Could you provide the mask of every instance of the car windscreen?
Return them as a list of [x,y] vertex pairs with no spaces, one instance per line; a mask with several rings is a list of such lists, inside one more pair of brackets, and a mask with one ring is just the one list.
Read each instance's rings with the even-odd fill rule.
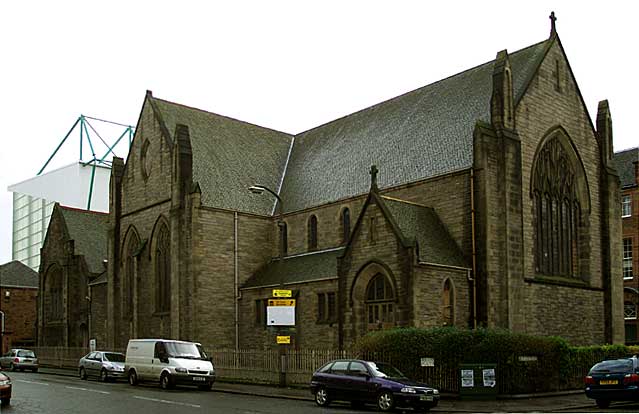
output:
[[17,352],[17,356],[20,357],[31,358],[35,358],[35,354],[33,351],[29,350],[21,350]]
[[166,351],[170,357],[178,358],[195,359],[200,359],[204,360],[207,359],[206,354],[200,351],[199,347],[194,344],[190,343],[165,342]]
[[385,377],[394,378],[405,378],[405,375],[401,373],[398,369],[389,364],[385,363],[380,363],[368,362],[369,367],[371,368],[374,376],[378,377],[387,378]]
[[593,366],[590,372],[593,373],[617,373],[632,372],[633,368],[633,361],[630,359],[620,359],[616,360],[603,361]]
[[125,355],[117,353],[104,353],[104,359],[111,362],[119,362],[124,363],[125,361]]

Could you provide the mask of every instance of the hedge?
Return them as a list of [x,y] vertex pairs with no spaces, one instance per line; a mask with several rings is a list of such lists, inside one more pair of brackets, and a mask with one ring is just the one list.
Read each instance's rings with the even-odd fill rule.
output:
[[[498,391],[503,394],[531,393],[583,388],[583,379],[592,365],[600,360],[627,356],[639,352],[639,346],[610,345],[581,347],[571,347],[564,338],[526,335],[503,330],[481,328],[474,330],[448,327],[426,329],[414,328],[400,328],[372,332],[360,339],[356,346],[357,352],[364,358],[390,362],[412,378],[426,382],[444,391],[459,392],[459,363],[495,363]],[[420,362],[421,357],[435,358],[435,367],[421,367]]]

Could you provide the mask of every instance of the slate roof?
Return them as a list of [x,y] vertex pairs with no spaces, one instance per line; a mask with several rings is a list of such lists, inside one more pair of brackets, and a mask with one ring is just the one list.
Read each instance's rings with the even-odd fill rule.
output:
[[39,284],[39,277],[38,273],[22,263],[18,261],[12,261],[0,266],[0,286],[5,287],[23,287],[38,288]]
[[419,261],[437,264],[469,268],[461,251],[436,213],[432,208],[404,201],[382,196],[383,202],[393,217],[405,240],[411,244],[417,243]]
[[320,279],[337,278],[337,258],[343,254],[345,248],[334,249],[286,257],[281,261],[276,258],[260,269],[249,278],[241,288],[276,286],[282,284],[302,283]]
[[151,97],[155,101],[173,141],[176,124],[183,124],[189,127],[193,158],[193,180],[200,184],[202,205],[267,215],[272,215],[275,202],[273,197],[266,195],[256,195],[249,192],[248,187],[257,184],[264,185],[273,190],[278,192],[292,141],[291,135],[208,112]]
[[639,160],[639,148],[634,148],[614,153],[613,158],[613,162],[620,178],[622,188],[639,185],[635,179],[635,168],[633,163]]
[[[172,139],[178,123],[188,125],[191,136],[194,180],[200,184],[203,205],[266,215],[273,215],[275,199],[269,196],[258,196],[247,191],[248,187],[255,184],[265,185],[280,194],[286,213],[366,193],[368,189],[368,169],[373,163],[380,168],[379,187],[385,188],[471,167],[473,159],[473,130],[477,120],[490,121],[490,100],[492,92],[493,60],[479,66],[315,128],[295,136],[182,105],[151,97]],[[515,99],[518,103],[551,43],[551,39],[510,54]]]
[[104,272],[103,260],[108,258],[107,250],[108,214],[76,209],[58,205],[60,211],[64,219],[70,239],[74,240],[75,252],[78,255],[83,255],[89,270],[92,273],[100,273]]
[[[385,188],[471,167],[473,160],[473,131],[477,120],[490,121],[490,100],[492,93],[493,60],[448,78],[339,119],[296,136],[282,191],[283,203],[286,211],[293,211],[365,193],[368,189],[369,179],[367,171],[373,163],[379,167],[379,188]],[[515,99],[519,101],[551,43],[547,40],[509,55],[512,70]]]

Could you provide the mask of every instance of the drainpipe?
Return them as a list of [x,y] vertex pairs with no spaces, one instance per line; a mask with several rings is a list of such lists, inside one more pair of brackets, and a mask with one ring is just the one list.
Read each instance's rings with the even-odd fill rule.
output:
[[235,313],[234,317],[235,319],[235,348],[237,352],[239,349],[239,279],[238,256],[238,213],[234,211],[234,291]]
[[470,181],[471,215],[471,227],[472,249],[472,278],[468,274],[468,279],[472,284],[473,306],[472,312],[473,324],[473,329],[477,329],[477,298],[476,275],[476,244],[475,221],[475,213],[474,190],[474,168],[471,167],[470,172]]

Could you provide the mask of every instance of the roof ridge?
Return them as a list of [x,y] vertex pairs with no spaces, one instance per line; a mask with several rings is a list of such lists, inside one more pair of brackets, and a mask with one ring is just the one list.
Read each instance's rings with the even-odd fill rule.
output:
[[625,149],[616,152],[615,151],[613,155],[617,155],[628,152],[633,151],[639,151],[639,146],[637,147],[633,147]]
[[[491,60],[446,77],[412,90],[408,91],[396,96],[387,99],[364,108],[355,111],[317,126],[296,134],[295,133],[295,138],[343,119],[372,109],[387,103],[404,97],[408,95],[422,90],[426,88],[451,79],[466,73],[480,68],[486,65],[493,63],[495,59]],[[544,40],[528,46],[510,53],[509,56],[519,53],[549,41],[551,39],[544,39]]]
[[110,214],[107,212],[103,212],[88,210],[83,209],[75,207],[66,206],[59,203],[59,207],[64,210],[71,211],[73,211],[83,213],[88,213],[92,214],[108,216]]
[[382,198],[388,200],[402,203],[416,206],[423,207],[428,209],[432,209],[432,207],[427,206],[423,204],[415,202],[392,197],[384,195],[381,195]]
[[277,133],[286,135],[292,138],[295,134],[290,133],[274,129],[274,128],[267,127],[250,122],[241,120],[233,117],[209,111],[199,108],[159,98],[152,96],[151,98],[157,101],[160,101],[172,105],[181,107],[187,109],[205,113],[206,114],[213,115],[237,122],[272,131]]

